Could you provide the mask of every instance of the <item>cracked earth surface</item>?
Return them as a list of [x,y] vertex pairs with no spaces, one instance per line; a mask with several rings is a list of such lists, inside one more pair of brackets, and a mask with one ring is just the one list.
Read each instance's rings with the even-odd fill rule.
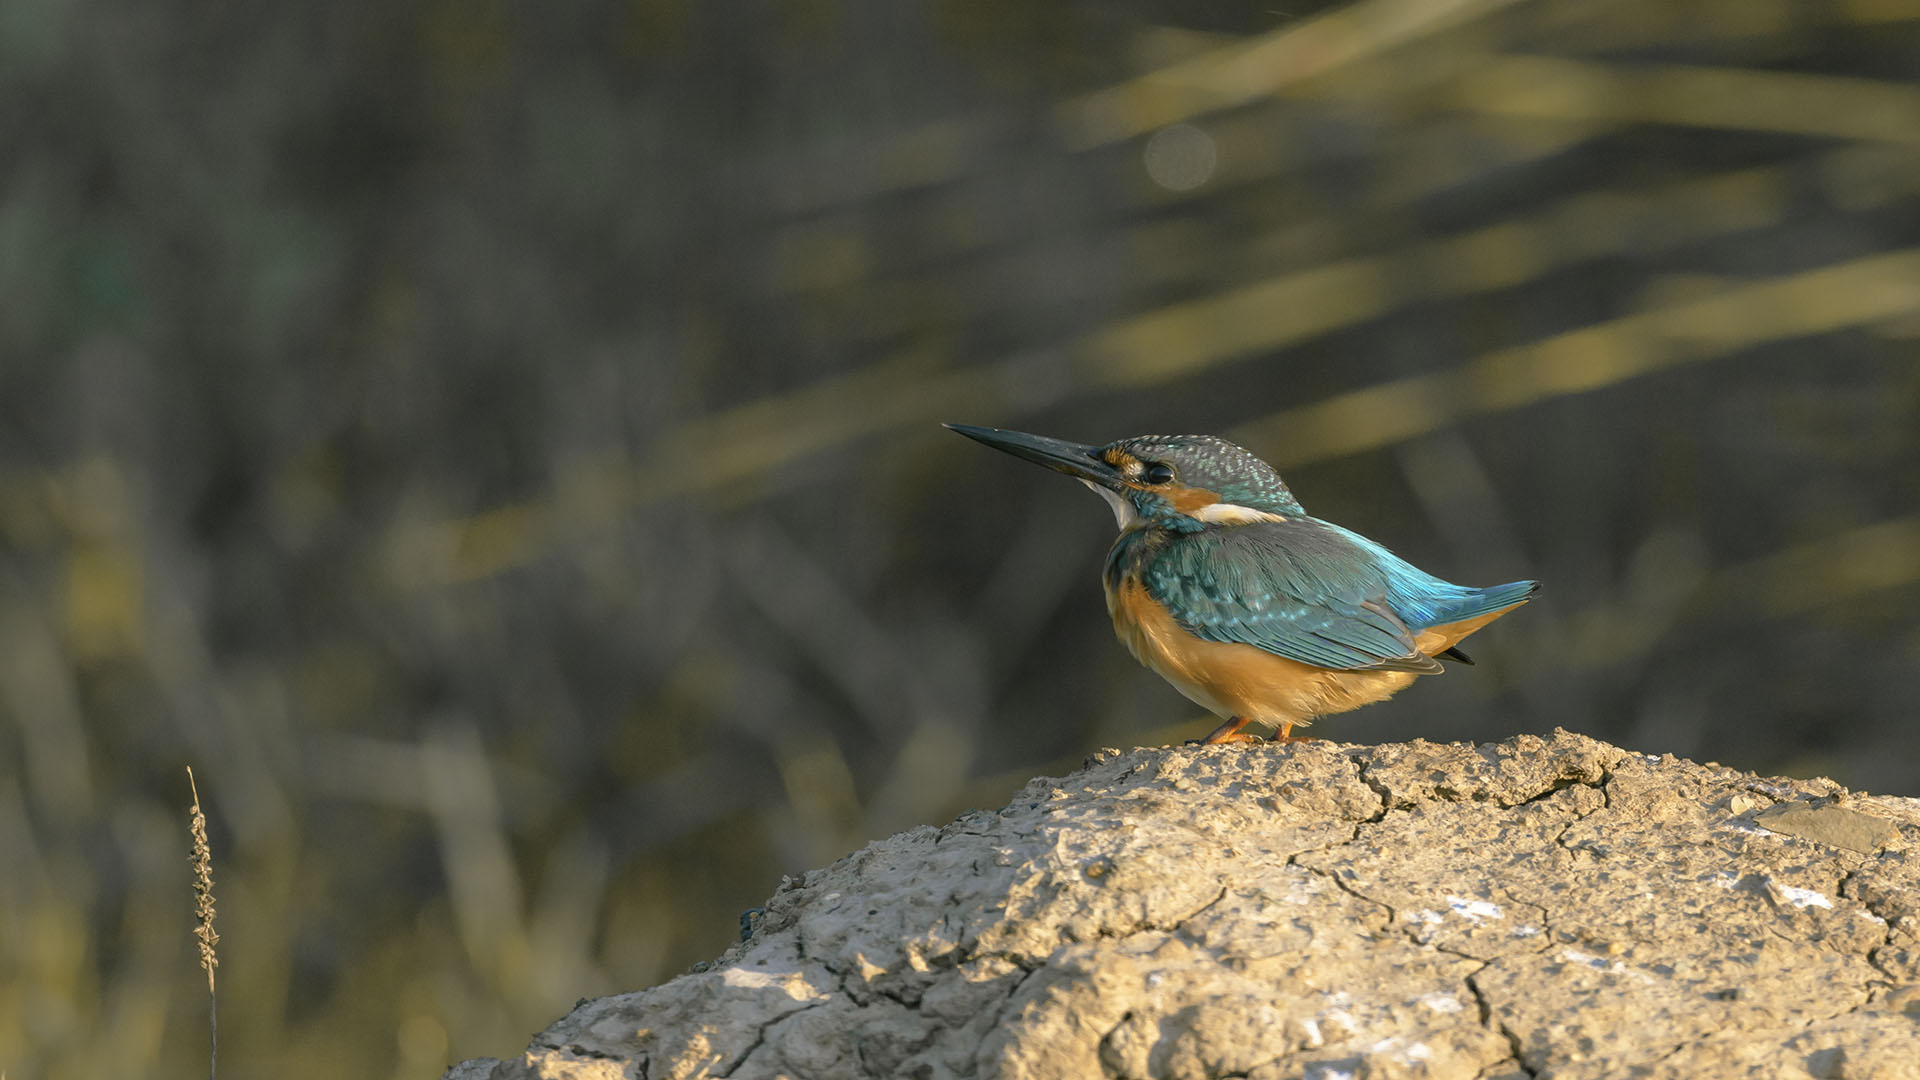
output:
[[1828,781],[1767,780],[1716,766],[1644,756],[1564,731],[1480,746],[1427,744],[1179,747],[1100,752],[1068,778],[1036,778],[1003,810],[907,831],[781,886],[746,939],[709,967],[649,990],[584,1002],[513,1060],[463,1062],[448,1080],[904,1077],[927,1080],[1460,1078],[1920,1078],[1920,800],[1851,794]]

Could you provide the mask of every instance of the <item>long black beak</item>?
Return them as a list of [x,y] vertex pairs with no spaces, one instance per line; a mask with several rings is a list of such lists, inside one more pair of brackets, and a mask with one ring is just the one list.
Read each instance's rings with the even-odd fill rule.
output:
[[1113,489],[1124,487],[1119,473],[1101,457],[1101,448],[1033,434],[960,424],[944,424],[947,428],[981,443],[1023,459]]

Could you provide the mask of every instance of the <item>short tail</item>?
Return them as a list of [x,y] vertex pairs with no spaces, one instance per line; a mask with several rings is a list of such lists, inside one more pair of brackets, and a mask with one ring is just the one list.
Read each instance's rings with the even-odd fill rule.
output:
[[1523,580],[1492,587],[1482,590],[1482,595],[1492,601],[1487,605],[1486,610],[1493,610],[1528,600],[1541,589],[1541,582],[1533,580]]
[[1523,580],[1476,590],[1447,611],[1444,617],[1435,622],[1449,623],[1471,618],[1510,607],[1528,600],[1541,588],[1539,581]]

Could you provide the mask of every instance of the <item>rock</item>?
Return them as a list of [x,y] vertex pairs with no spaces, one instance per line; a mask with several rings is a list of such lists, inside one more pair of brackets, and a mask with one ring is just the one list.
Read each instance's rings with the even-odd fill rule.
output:
[[1070,777],[1035,779],[1005,808],[899,834],[780,887],[743,941],[706,969],[645,991],[585,1002],[538,1037],[519,1060],[463,1062],[451,1080],[910,1077],[916,1080],[1114,1078],[1480,1078],[1920,1077],[1920,800],[1853,795],[1827,781],[1765,780],[1721,767],[1640,755],[1564,731],[1495,744],[1350,746],[1325,742],[1101,751]]

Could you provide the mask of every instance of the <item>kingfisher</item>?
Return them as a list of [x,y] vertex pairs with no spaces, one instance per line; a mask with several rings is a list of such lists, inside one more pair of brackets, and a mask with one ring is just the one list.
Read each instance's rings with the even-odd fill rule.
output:
[[1201,741],[1207,744],[1264,741],[1245,727],[1254,722],[1273,729],[1275,742],[1298,741],[1290,732],[1318,718],[1384,700],[1423,675],[1439,674],[1444,660],[1472,664],[1458,642],[1532,598],[1540,583],[1527,579],[1481,589],[1450,583],[1413,566],[1373,540],[1307,513],[1273,467],[1231,441],[1212,435],[1137,436],[1096,446],[996,428],[947,424],[948,429],[1004,452],[1077,478],[1109,504],[1121,533],[1106,557],[1102,587],[1116,634],[1134,657],[1223,722]]

